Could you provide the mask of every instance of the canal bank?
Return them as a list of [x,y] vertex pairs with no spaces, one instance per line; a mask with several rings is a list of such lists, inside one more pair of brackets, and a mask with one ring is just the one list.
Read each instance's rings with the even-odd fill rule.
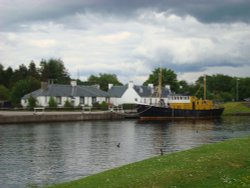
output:
[[153,187],[215,187],[250,187],[250,163],[249,159],[250,155],[250,151],[249,147],[250,141],[250,136],[242,138],[234,139],[214,144],[209,144],[189,150],[174,153],[149,159],[134,163],[93,175],[82,179],[56,185],[49,186],[49,188],[66,188],[64,187],[77,188],[84,187],[88,188],[97,187],[104,188],[108,187],[112,188],[117,187],[121,188],[134,187],[140,188]]
[[123,119],[127,117],[125,114],[113,112],[46,112],[40,111],[42,112],[22,111],[0,111],[0,124],[21,123],[32,123],[37,122],[35,123],[50,122],[54,122],[73,121],[77,121],[96,120],[112,120]]

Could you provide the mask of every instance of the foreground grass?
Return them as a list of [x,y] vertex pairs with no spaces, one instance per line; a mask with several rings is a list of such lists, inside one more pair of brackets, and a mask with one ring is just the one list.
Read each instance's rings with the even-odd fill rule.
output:
[[244,102],[246,103],[242,102],[230,102],[226,103],[223,105],[225,109],[223,113],[223,115],[239,114],[242,113],[250,113],[250,106],[249,108],[246,104],[248,103]]
[[121,187],[127,188],[132,187],[136,188],[143,187],[183,187],[187,188],[204,187],[250,187],[250,137],[245,138],[235,139],[219,143],[205,145],[198,148],[157,157],[131,164],[91,176],[79,180],[53,186],[53,188],[63,188],[67,187],[74,188]]

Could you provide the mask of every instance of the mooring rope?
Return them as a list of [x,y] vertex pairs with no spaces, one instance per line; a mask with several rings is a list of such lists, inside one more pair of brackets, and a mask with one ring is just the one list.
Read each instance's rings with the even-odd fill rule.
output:
[[[148,108],[141,112],[137,113],[129,114],[131,113],[120,112],[112,111],[117,114],[121,114],[124,115],[125,114],[131,116],[140,115],[140,114],[145,112],[149,110],[149,109],[153,107],[154,106],[149,106]],[[139,108],[136,108],[137,111],[140,107],[137,107]]]

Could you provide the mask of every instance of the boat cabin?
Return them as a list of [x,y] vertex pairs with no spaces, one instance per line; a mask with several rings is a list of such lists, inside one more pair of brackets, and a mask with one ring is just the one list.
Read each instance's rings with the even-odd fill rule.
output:
[[175,95],[171,95],[173,96],[169,96],[169,106],[173,109],[177,109],[194,110],[210,110],[214,108],[214,106],[213,101],[209,100],[198,99],[197,97],[193,96],[189,96]]

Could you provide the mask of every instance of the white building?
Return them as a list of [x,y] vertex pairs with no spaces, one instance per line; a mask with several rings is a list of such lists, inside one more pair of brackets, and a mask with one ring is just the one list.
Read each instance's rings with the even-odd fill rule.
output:
[[63,107],[66,101],[70,101],[72,105],[76,107],[78,106],[82,106],[86,105],[91,106],[95,103],[109,102],[109,94],[106,92],[99,89],[95,86],[83,86],[77,85],[77,81],[72,81],[71,85],[53,84],[49,84],[45,82],[42,82],[41,87],[41,88],[35,91],[25,95],[21,100],[21,103],[23,107],[27,107],[28,105],[28,98],[31,96],[37,99],[37,105],[45,107],[49,106],[48,102],[49,104],[50,97],[53,97],[57,102],[57,106],[59,107]]
[[[109,90],[108,92],[110,96],[110,101],[113,105],[117,106],[122,104],[129,103],[135,104],[138,103],[150,104],[154,104],[159,102],[159,99],[157,95],[156,97],[156,88],[153,87],[153,84],[149,84],[148,86],[138,86],[133,84],[133,82],[129,82],[127,85],[123,86],[114,86],[111,84],[109,84]],[[168,95],[171,93],[169,85],[164,88],[162,88],[162,98],[167,105],[168,102]]]

